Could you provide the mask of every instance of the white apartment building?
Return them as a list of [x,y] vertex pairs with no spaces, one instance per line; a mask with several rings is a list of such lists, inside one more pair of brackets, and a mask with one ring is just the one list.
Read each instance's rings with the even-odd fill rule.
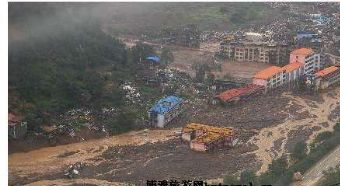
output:
[[320,54],[316,53],[311,49],[307,48],[299,48],[301,49],[297,49],[291,52],[290,57],[290,63],[293,63],[298,62],[303,64],[304,66],[304,74],[313,74],[321,69],[320,56]]

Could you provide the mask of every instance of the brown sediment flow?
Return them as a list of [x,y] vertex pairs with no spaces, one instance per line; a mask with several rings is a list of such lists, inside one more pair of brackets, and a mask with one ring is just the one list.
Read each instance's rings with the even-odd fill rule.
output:
[[[24,153],[16,153],[9,155],[9,173],[15,173],[20,176],[37,173],[47,173],[73,163],[81,161],[82,162],[91,162],[91,158],[99,156],[110,147],[115,146],[135,145],[137,146],[149,143],[153,143],[170,140],[176,137],[176,133],[180,132],[182,128],[173,128],[175,129],[157,130],[148,130],[134,131],[127,133],[110,137],[109,138],[93,140],[77,143],[52,147],[43,148]],[[57,157],[66,152],[76,152],[75,154],[61,158]]]
[[[315,117],[296,120],[294,118],[291,114],[286,120],[286,121],[278,125],[260,130],[259,134],[251,138],[247,143],[252,143],[260,147],[254,152],[258,158],[262,163],[261,169],[258,172],[258,174],[265,172],[268,168],[268,166],[272,161],[274,159],[280,156],[286,152],[286,148],[288,138],[288,134],[290,131],[299,129],[299,127],[307,128],[311,128],[316,126],[320,126],[319,123],[326,122],[329,124],[327,127],[322,127],[321,130],[313,132],[314,133],[308,137],[307,144],[309,144],[314,139],[316,135],[322,132],[328,131],[332,131],[336,121],[329,118],[331,111],[339,104],[340,100],[340,88],[337,88],[331,91],[335,96],[330,96],[326,93],[322,93],[323,102],[321,103],[315,101],[303,99],[302,97],[293,96],[287,92],[282,95],[289,98],[293,101],[287,104],[292,106],[292,102],[303,107],[299,112],[301,113],[306,111]],[[273,150],[274,144],[275,141],[280,139],[283,138],[281,146],[278,150]],[[313,106],[307,103],[313,103]]]

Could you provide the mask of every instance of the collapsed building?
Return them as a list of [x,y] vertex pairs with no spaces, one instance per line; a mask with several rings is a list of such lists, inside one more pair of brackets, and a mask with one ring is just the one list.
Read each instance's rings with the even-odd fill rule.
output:
[[221,92],[222,92],[227,89],[235,88],[240,87],[245,85],[245,83],[233,81],[227,80],[216,79],[213,83],[214,84],[213,86],[215,91],[220,93]]
[[183,107],[183,99],[176,96],[169,96],[159,100],[149,111],[148,114],[149,119],[151,124],[155,125],[157,127],[162,128],[171,121],[179,115],[183,110],[182,105]]
[[182,139],[183,141],[187,141],[190,143],[190,147],[192,150],[205,152],[206,151],[211,151],[215,149],[226,147],[230,147],[234,146],[237,142],[237,140],[234,129],[230,128],[222,127],[217,127],[206,125],[194,123],[191,123],[182,129]]
[[198,27],[199,26],[194,24],[190,24],[181,27],[175,28],[167,28],[163,29],[161,34],[162,38],[162,42],[165,44],[174,44],[189,47],[195,48],[199,48],[200,46],[200,32]]
[[24,137],[27,132],[27,122],[22,121],[22,119],[21,117],[16,115],[12,113],[8,113],[8,136],[13,139],[17,139],[23,137]]
[[161,66],[161,62],[160,57],[152,55],[147,57],[138,64],[138,73],[135,75],[137,76],[136,78],[138,82],[143,83],[147,85],[154,86],[159,86],[160,84],[160,80],[157,73],[159,70]]
[[264,87],[262,86],[257,85],[253,84],[250,84],[243,87],[231,89],[221,93],[215,96],[212,102],[212,104],[222,103],[223,104],[231,104],[236,103],[240,101],[245,101],[257,95],[262,94],[263,94],[264,90]]

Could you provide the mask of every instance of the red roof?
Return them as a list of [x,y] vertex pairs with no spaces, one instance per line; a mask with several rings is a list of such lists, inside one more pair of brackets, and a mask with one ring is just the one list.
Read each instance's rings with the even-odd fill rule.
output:
[[323,77],[336,71],[337,69],[338,71],[338,67],[334,66],[330,66],[332,67],[329,67],[317,72],[316,75],[316,77]]
[[252,84],[245,86],[246,87],[237,88],[225,91],[218,95],[216,97],[224,102],[236,97],[240,96],[244,94],[251,93],[261,88],[262,88],[262,86]]
[[276,74],[283,71],[282,70],[280,67],[274,66],[270,66],[272,67],[269,67],[257,73],[254,77],[254,78],[267,80],[268,79],[275,75]]
[[282,67],[282,70],[286,72],[287,73],[291,72],[298,69],[299,68],[304,64],[297,62],[293,62],[289,64]]
[[291,52],[291,54],[296,55],[309,55],[314,53],[312,49],[308,48],[299,48],[301,49],[297,49]]

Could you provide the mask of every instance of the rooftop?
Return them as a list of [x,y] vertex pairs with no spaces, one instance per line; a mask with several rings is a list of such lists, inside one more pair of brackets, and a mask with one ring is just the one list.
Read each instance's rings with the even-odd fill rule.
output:
[[157,56],[148,56],[146,59],[146,60],[154,62],[160,62],[160,58]]
[[282,67],[282,70],[286,72],[287,73],[291,72],[301,67],[303,64],[302,64],[298,62],[293,62],[289,63],[289,64]]
[[314,53],[312,49],[308,48],[299,48],[301,49],[297,49],[291,52],[291,54],[296,55],[309,55]]
[[266,80],[270,78],[276,74],[283,71],[282,70],[280,67],[274,66],[270,66],[272,67],[269,67],[263,70],[258,72],[254,77],[254,78]]
[[329,67],[317,72],[316,75],[316,77],[323,77],[334,72],[338,70],[338,67],[334,66],[330,66],[332,67]]
[[232,128],[222,127],[218,127],[200,124],[194,123],[190,123],[185,127],[183,128],[183,132],[186,133],[197,130],[201,130],[205,132],[201,135],[196,137],[193,141],[199,142],[202,143],[210,143],[221,138],[226,136],[230,136],[234,135],[234,131]]
[[226,136],[230,135],[234,132],[232,128],[222,127],[217,127],[208,125],[193,123],[189,123],[184,129],[183,127],[183,132],[188,132],[196,130],[203,130],[207,132],[212,132],[217,133],[221,135],[226,135]]
[[162,114],[167,112],[171,110],[178,104],[184,101],[182,100],[184,99],[174,96],[170,96],[163,98],[158,101],[149,111],[152,112],[154,112]]
[[244,94],[252,92],[262,87],[257,85],[251,84],[249,85],[244,87],[232,89],[227,91],[223,92],[217,96],[216,97],[225,102],[226,101]]

